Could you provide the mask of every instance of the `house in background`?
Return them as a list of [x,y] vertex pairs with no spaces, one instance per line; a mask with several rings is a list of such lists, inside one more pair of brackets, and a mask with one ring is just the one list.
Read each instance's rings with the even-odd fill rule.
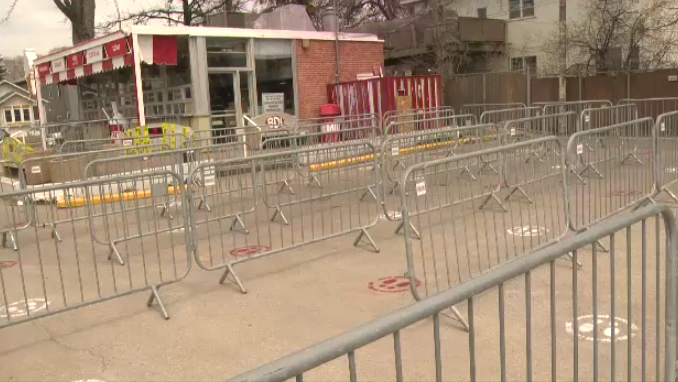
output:
[[31,97],[29,90],[18,85],[5,80],[0,82],[0,127],[19,127],[36,124],[38,119],[37,105],[37,101]]

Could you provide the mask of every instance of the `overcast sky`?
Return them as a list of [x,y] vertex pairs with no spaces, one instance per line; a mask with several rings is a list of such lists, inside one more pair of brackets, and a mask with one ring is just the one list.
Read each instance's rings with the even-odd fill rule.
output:
[[[52,0],[19,0],[17,5],[10,19],[6,24],[0,25],[0,55],[5,57],[23,54],[24,48],[34,48],[38,54],[45,54],[52,48],[72,45],[70,23],[56,7]],[[97,0],[96,18],[98,23],[116,13],[115,0]],[[118,0],[121,10],[136,10],[143,6],[161,3],[164,0]],[[0,0],[0,18],[3,18],[12,0]]]

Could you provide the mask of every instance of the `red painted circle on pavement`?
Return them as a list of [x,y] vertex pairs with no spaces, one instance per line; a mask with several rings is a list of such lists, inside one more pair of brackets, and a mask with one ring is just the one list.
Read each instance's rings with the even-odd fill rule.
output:
[[616,190],[610,192],[606,194],[607,197],[626,196],[641,196],[643,193],[641,191],[633,190],[628,191],[622,190]]
[[[390,276],[388,277],[381,278],[371,282],[368,284],[368,288],[374,291],[382,293],[400,293],[409,290],[410,286],[410,279],[402,276]],[[421,285],[420,281],[416,279],[417,287]]]
[[3,269],[9,268],[15,266],[17,263],[17,261],[1,261],[0,264],[0,268]]
[[270,251],[271,247],[264,245],[261,246],[257,245],[248,246],[239,248],[230,251],[231,256],[236,257],[246,257],[255,255]]

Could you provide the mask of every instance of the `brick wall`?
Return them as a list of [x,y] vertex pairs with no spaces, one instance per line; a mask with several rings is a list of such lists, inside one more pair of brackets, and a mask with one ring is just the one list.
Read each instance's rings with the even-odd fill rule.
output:
[[[299,118],[317,117],[319,106],[327,103],[327,84],[336,82],[335,41],[315,41],[311,40],[308,48],[302,48],[302,40],[296,40],[297,56],[297,72],[299,99]],[[340,67],[341,71],[340,82],[356,80],[357,73],[372,73],[374,67],[382,66],[384,61],[383,48],[383,42],[358,42],[340,41]]]

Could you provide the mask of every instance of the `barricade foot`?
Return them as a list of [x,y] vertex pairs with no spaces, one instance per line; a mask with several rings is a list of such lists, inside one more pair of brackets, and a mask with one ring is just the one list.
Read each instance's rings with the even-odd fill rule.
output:
[[366,238],[371,246],[373,247],[375,252],[379,253],[380,251],[379,247],[378,247],[365,228],[362,228],[360,233],[352,245],[357,246],[363,238]]
[[677,196],[671,191],[667,188],[666,187],[662,188],[660,192],[663,191],[676,203],[678,204],[678,196]]
[[470,327],[466,319],[459,311],[455,306],[453,306],[449,308],[452,313],[452,316],[451,316],[447,314],[443,313],[444,316],[448,317],[457,321],[463,326],[464,330],[468,332]]
[[[634,152],[627,154],[625,158],[621,161],[621,164],[631,163],[634,164],[638,164],[643,165],[643,162],[636,156],[635,152]],[[628,160],[631,159],[630,161]]]
[[[574,258],[572,254],[573,253],[568,253],[565,257],[567,260],[574,263]],[[584,266],[583,265],[578,259],[576,262],[576,265],[579,270],[580,269]]]
[[[232,231],[238,228],[242,229],[245,234],[249,234],[249,232],[246,228],[242,219],[239,215],[235,215],[233,218],[232,225],[231,223],[230,230]],[[240,225],[237,228],[236,225]]]
[[397,169],[399,166],[403,168],[401,169],[406,169],[406,167],[402,162],[401,160],[397,160],[394,166],[394,169]]
[[545,153],[541,158],[536,152],[532,152],[525,161],[526,164],[531,163],[534,158],[535,158],[541,163],[545,162],[544,161],[543,159],[547,154]]
[[491,162],[487,161],[489,162],[483,162],[483,164],[479,170],[478,169],[478,174],[483,174],[485,169],[488,168],[491,170],[491,173],[496,174],[500,173],[492,166]]
[[527,200],[529,204],[532,204],[533,202],[529,196],[526,193],[521,186],[515,186],[509,193],[504,200],[508,201],[518,190],[520,194],[520,195]]
[[605,178],[603,176],[596,167],[591,164],[587,164],[585,168],[577,174],[582,180],[583,181],[582,175],[586,174],[584,173],[592,172],[601,179]]
[[377,197],[371,186],[368,186],[365,192],[361,195],[360,200],[361,201],[363,201],[366,195],[369,194],[371,195],[374,200],[377,200]]
[[59,233],[58,232],[56,225],[54,225],[51,232],[51,238],[55,238],[58,242],[62,242],[62,240]]
[[285,225],[289,225],[289,223],[288,221],[282,212],[281,208],[277,206],[275,207],[275,211],[271,219],[272,222],[275,221],[276,217],[280,216],[280,217]]
[[242,294],[246,294],[248,292],[247,291],[237,275],[234,271],[231,265],[232,264],[227,264],[225,269],[224,272],[219,280],[219,284],[224,284],[224,283],[230,274],[231,277],[233,279],[229,281],[231,281],[238,286]]
[[204,205],[205,209],[209,212],[212,212],[211,208],[207,202],[206,202],[204,197],[201,197],[199,205],[198,204],[198,209],[201,209]]
[[121,266],[125,264],[120,255],[115,244],[116,243],[111,242],[110,245],[110,249],[109,254],[107,260],[111,261],[113,253],[115,255],[116,259]]
[[322,186],[317,177],[315,174],[311,174],[313,175],[309,175],[309,179],[308,184],[309,187],[315,184],[315,185],[322,188]]
[[491,193],[493,194],[488,195],[482,202],[479,208],[483,209],[487,206],[489,201],[493,200],[501,207],[504,212],[508,212],[508,211],[501,201],[495,194],[496,193]]
[[396,180],[393,186],[389,192],[389,194],[394,195],[397,189],[400,185],[400,181],[398,180]]
[[[421,239],[420,233],[418,231],[413,225],[410,221],[409,225],[415,239]],[[404,227],[404,220],[401,220],[398,226],[394,232],[394,234],[399,234],[399,233]]]
[[168,205],[163,203],[161,206],[162,208],[161,217],[165,217],[166,214],[167,216],[168,219],[173,219],[173,217],[169,211]]
[[462,172],[458,175],[458,179],[461,179],[463,175],[467,174],[470,176],[471,180],[476,180],[476,177],[473,175],[468,166],[464,166],[464,168],[460,171]]
[[5,247],[6,247],[7,241],[7,237],[9,236],[12,243],[13,250],[16,251],[18,250],[16,243],[15,237],[13,232],[9,231],[11,232],[5,232],[3,233],[2,242],[2,246]]
[[157,301],[159,307],[160,307],[162,315],[166,320],[170,318],[162,301],[159,295],[158,288],[154,285],[152,286],[151,287],[151,294],[147,303],[147,307],[151,307],[154,300]]
[[282,183],[280,188],[278,192],[279,193],[283,192],[285,190],[289,190],[287,191],[291,194],[295,194],[295,192],[287,180],[284,180]]

